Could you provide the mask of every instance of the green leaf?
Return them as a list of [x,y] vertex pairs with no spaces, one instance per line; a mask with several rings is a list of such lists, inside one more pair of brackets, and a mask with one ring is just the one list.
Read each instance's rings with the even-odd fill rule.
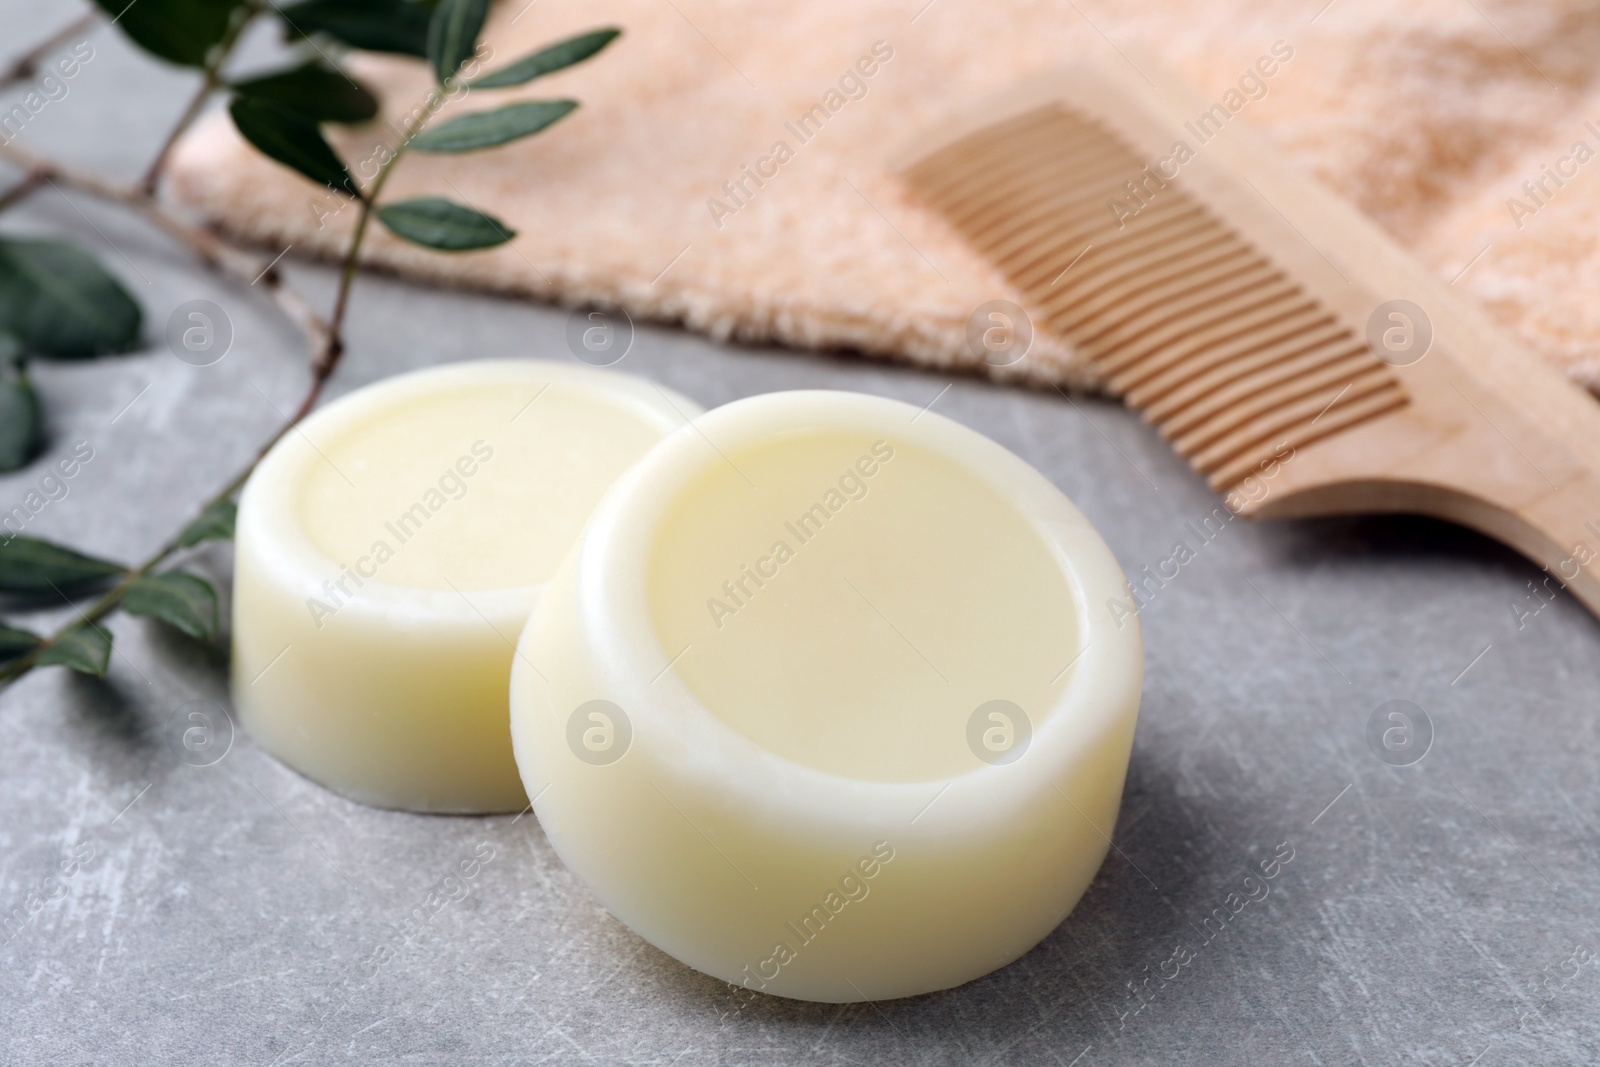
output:
[[37,454],[42,443],[42,420],[38,398],[24,370],[9,360],[0,358],[0,472],[15,470],[25,465]]
[[619,28],[609,27],[575,36],[544,48],[506,67],[469,82],[469,87],[475,89],[495,89],[521,85],[552,72],[574,65],[591,57],[604,48],[623,32]]
[[532,101],[513,104],[491,111],[466,114],[417,135],[409,146],[416,150],[433,153],[458,153],[501,145],[539,132],[568,115],[579,106],[575,100]]
[[490,0],[442,0],[435,9],[430,23],[427,44],[427,55],[441,84],[450,79],[474,52],[490,7]]
[[141,577],[131,585],[122,603],[123,610],[132,615],[154,617],[193,637],[204,638],[215,634],[218,623],[218,596],[209,582],[186,572],[170,571]]
[[308,0],[277,9],[293,34],[325,33],[354,48],[372,51],[426,57],[428,34],[433,5],[419,0]]
[[185,528],[178,540],[178,547],[186,548],[211,540],[232,540],[235,534],[237,505],[229,500],[223,500],[212,505]]
[[142,314],[136,301],[94,258],[71,244],[53,240],[0,239],[0,329],[13,334],[28,351],[52,357],[81,358],[132,349],[139,342]]
[[314,60],[299,67],[237,83],[231,87],[242,96],[272,100],[314,120],[344,123],[360,123],[371,119],[378,113],[378,102],[372,93],[341,71]]
[[404,239],[423,246],[444,251],[462,251],[493,247],[510,241],[517,234],[498,219],[442,198],[422,197],[382,206],[377,209],[377,217],[391,232]]
[[109,634],[92,624],[81,624],[67,631],[45,648],[36,661],[39,666],[64,666],[77,672],[99,677],[104,675],[108,667],[113,641]]
[[176,64],[197,67],[203,66],[208,52],[226,36],[235,13],[245,0],[93,0],[134,43],[146,51]]
[[235,125],[241,134],[262,153],[316,182],[356,196],[355,187],[347,169],[321,134],[318,123],[275,101],[261,98],[244,97],[233,100],[229,109]]
[[51,542],[24,536],[14,536],[0,543],[0,592],[34,594],[58,591],[65,594],[103,584],[110,579],[122,575],[127,570],[122,565],[82,554]]
[[33,650],[42,640],[39,634],[0,623],[0,664],[16,658]]

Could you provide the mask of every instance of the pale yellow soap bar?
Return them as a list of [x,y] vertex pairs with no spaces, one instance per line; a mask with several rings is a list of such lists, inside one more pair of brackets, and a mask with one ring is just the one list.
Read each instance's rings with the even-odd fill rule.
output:
[[1121,569],[1089,523],[1048,480],[993,442],[929,411],[857,394],[809,392],[759,396],[712,411],[661,443],[616,484],[531,616],[512,675],[512,721],[517,760],[547,837],[611,912],[657,946],[702,971],[765,993],[832,1002],[914,995],[967,982],[1025,953],[1065,917],[1101,865],[1115,822],[1136,719],[1143,667],[1137,620],[1115,621],[1102,606],[1126,591]]
[[662,437],[700,409],[682,397],[623,374],[529,360],[460,363],[407,374],[350,394],[317,413],[275,446],[252,477],[240,500],[234,602],[234,694],[243,723],[258,743],[308,776],[364,803],[423,811],[472,812],[519,810],[527,804],[509,747],[507,687],[515,640],[536,598],[611,483]]

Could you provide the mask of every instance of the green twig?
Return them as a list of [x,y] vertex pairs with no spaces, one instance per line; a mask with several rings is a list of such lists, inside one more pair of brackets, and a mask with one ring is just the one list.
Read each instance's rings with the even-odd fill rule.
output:
[[412,141],[442,103],[449,85],[433,91],[424,105],[414,116],[405,129],[400,144],[381,165],[370,187],[360,198],[360,210],[348,249],[343,259],[338,290],[330,319],[326,346],[313,368],[318,370],[325,364],[336,363],[342,352],[342,327],[348,306],[349,294],[359,267],[359,255],[380,195],[395,167],[406,152]]
[[94,625],[119,607],[134,584],[178,551],[183,533],[208,509],[232,497],[241,487],[267,450],[293,426],[289,423],[283,426],[252,462],[220,491],[212,496],[195,516],[147,559],[124,573],[121,578],[96,601],[78,613],[73,621],[57,630],[29,652],[0,666],[0,684],[7,684],[32,670],[43,653],[70,631],[85,625]]
[[323,350],[328,325],[307,306],[301,296],[285,285],[267,259],[232,248],[208,230],[195,225],[164,209],[157,200],[136,186],[109,181],[94,174],[63,165],[18,148],[15,144],[0,144],[0,159],[28,172],[23,181],[52,182],[134,211],[168,235],[191,248],[206,268],[232,278],[244,287],[259,286],[279,305],[281,311],[303,331],[313,354]]
[[153,196],[157,190],[169,157],[177,142],[199,116],[212,95],[223,86],[222,69],[238,43],[243,32],[261,10],[252,4],[238,8],[226,34],[211,51],[202,70],[202,83],[171,130],[137,186],[146,196]]
[[450,86],[434,90],[424,107],[406,128],[403,140],[380,167],[370,187],[360,198],[360,211],[343,260],[339,284],[332,313],[325,326],[323,346],[313,359],[311,383],[298,408],[257,452],[248,465],[206,500],[186,523],[148,558],[126,571],[120,579],[72,621],[55,631],[28,653],[0,666],[0,686],[18,679],[36,667],[40,656],[69,632],[81,626],[95,624],[118,609],[134,584],[180,551],[183,532],[210,509],[235,496],[270,450],[316,407],[325,384],[336,368],[344,351],[342,331],[353,283],[359,269],[359,257],[380,193],[411,142],[439,106]]

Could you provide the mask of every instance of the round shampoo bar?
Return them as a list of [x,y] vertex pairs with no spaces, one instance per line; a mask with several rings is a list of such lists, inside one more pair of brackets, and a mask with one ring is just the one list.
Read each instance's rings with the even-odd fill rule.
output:
[[1128,764],[1141,687],[1143,650],[1136,619],[1105,610],[1127,587],[1114,557],[1083,515],[1043,476],[994,442],[936,414],[880,398],[827,391],[762,395],[713,410],[656,446],[596,509],[582,544],[565,560],[530,618],[511,677],[512,736],[524,783],[549,841],[613,914],[663,951],[712,976],[771,994],[830,1003],[911,996],[964,983],[1018,958],[1060,924],[1106,857]]
[[405,374],[359,390],[318,411],[274,446],[247,483],[239,503],[233,615],[233,692],[242,723],[260,745],[300,772],[348,797],[383,807],[455,813],[517,811],[528,804],[511,750],[507,696],[515,642],[545,582],[568,552],[604,491],[650,447],[701,409],[682,396],[619,373],[526,360],[459,363]]

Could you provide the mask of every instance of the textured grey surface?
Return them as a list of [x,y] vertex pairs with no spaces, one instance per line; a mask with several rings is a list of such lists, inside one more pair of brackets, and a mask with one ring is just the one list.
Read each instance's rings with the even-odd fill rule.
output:
[[[1600,869],[1599,625],[1564,595],[1517,626],[1536,569],[1491,543],[1441,524],[1391,520],[1226,527],[1146,608],[1147,689],[1114,853],[1074,915],[1022,961],[956,991],[893,1003],[836,1007],[745,997],[666,958],[611,919],[552,853],[533,820],[418,817],[366,809],[327,794],[239,738],[218,764],[194,768],[176,758],[183,704],[226,700],[226,643],[199,646],[139,621],[117,620],[118,655],[104,683],[42,671],[0,694],[0,913],[28,916],[0,945],[0,1061],[22,1063],[809,1063],[1578,1064],[1600,1061],[1600,965],[1594,889]],[[218,285],[139,224],[49,188],[4,220],[5,231],[70,232],[96,248],[147,306],[151,351],[94,365],[41,367],[52,442],[34,469],[0,479],[0,509],[21,500],[49,461],[87,440],[96,456],[28,530],[126,559],[145,553],[246,457],[303,386],[299,340],[257,295]],[[1045,471],[1092,518],[1130,572],[1159,561],[1217,502],[1138,420],[1116,407],[956,380],[936,409],[991,435]],[[374,280],[360,283],[339,391],[428,363],[510,352],[567,359],[562,312]],[[795,386],[861,390],[925,404],[949,384],[938,376],[840,358],[716,346],[668,329],[643,329],[622,368],[676,387],[706,405]],[[103,31],[91,66],[25,132],[25,144],[132,174],[175,109],[182,78],[133,58]],[[187,367],[159,346],[169,310],[200,296],[226,308],[238,333],[233,352],[213,368]],[[1380,762],[1364,736],[1371,711],[1394,698],[1425,708],[1437,735],[1421,762],[1401,769]],[[1208,941],[1203,921],[1283,841],[1295,851],[1270,888]],[[29,40],[74,9],[4,2],[0,14],[6,40]],[[294,266],[293,281],[325,300],[327,272]],[[492,854],[468,879],[446,882],[465,860]],[[47,881],[66,859],[93,851],[70,877]],[[209,549],[202,564],[225,578],[226,550]]]

